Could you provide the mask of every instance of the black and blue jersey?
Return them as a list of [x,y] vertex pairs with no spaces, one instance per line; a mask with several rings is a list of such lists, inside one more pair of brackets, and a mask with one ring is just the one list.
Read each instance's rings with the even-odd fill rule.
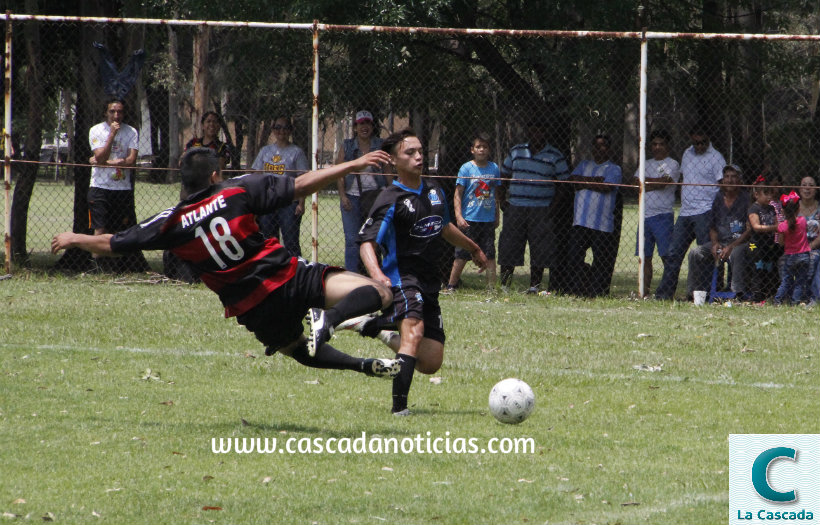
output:
[[446,197],[442,188],[423,179],[419,188],[412,189],[396,181],[381,191],[359,233],[359,243],[373,241],[380,247],[382,254],[382,270],[394,286],[419,285],[422,290],[432,286],[438,289],[438,265],[446,248],[441,237],[442,230],[451,220]]

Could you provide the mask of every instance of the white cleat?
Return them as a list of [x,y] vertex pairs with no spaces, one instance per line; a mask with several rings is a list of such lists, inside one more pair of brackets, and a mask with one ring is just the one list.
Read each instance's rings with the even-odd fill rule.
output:
[[309,334],[307,339],[308,353],[311,357],[315,356],[318,348],[332,337],[334,331],[332,327],[328,325],[324,310],[317,308],[310,308],[305,318],[309,324]]

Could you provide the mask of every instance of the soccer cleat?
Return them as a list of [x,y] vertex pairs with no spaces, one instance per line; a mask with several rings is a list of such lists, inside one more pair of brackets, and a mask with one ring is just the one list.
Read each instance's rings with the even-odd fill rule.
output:
[[396,412],[392,412],[392,415],[398,417],[404,417],[412,415],[412,412],[407,408],[404,409]]
[[401,369],[402,362],[398,359],[390,359],[368,358],[362,364],[362,370],[367,376],[376,377],[392,378],[398,375]]
[[361,333],[365,325],[371,320],[376,318],[376,314],[366,314],[361,316],[360,316],[349,319],[342,322],[336,326],[335,330],[352,330],[358,333]]
[[310,308],[305,318],[308,321],[310,330],[307,343],[309,356],[314,357],[318,348],[330,339],[333,334],[333,327],[328,324],[326,318],[324,310],[317,308]]
[[533,295],[538,294],[539,291],[537,286],[531,286],[531,287],[527,289],[525,293],[528,295]]

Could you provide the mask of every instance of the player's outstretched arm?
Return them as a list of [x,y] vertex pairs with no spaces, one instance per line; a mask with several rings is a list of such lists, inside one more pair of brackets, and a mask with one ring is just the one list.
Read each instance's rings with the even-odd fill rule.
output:
[[453,223],[449,223],[442,229],[442,235],[447,242],[453,245],[461,248],[471,253],[473,262],[478,266],[479,270],[483,271],[486,267],[488,263],[486,256],[479,246],[462,232]]
[[79,234],[71,232],[63,232],[53,237],[51,244],[52,246],[52,253],[56,254],[61,250],[72,248],[78,248],[99,255],[113,255],[110,245],[110,241],[113,236],[112,234],[92,235]]
[[294,196],[297,198],[305,197],[323,188],[329,183],[338,179],[352,172],[363,171],[369,167],[380,167],[389,162],[390,158],[389,154],[380,150],[376,150],[368,153],[356,159],[326,168],[314,171],[307,172],[295,179],[294,184]]

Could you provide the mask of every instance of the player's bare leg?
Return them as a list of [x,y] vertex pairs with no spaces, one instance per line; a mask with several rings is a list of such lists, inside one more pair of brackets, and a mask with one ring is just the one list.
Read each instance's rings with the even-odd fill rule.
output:
[[310,333],[308,337],[308,351],[311,356],[315,355],[316,350],[332,336],[337,325],[348,319],[377,311],[388,306],[392,301],[392,292],[384,285],[372,279],[347,271],[334,271],[328,273],[325,278],[325,310],[312,308],[306,317],[310,326]]

